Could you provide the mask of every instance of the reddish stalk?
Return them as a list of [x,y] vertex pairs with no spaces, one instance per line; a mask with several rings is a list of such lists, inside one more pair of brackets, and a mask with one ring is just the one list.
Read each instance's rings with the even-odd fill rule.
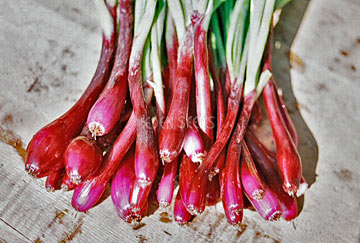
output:
[[276,153],[278,167],[280,171],[283,182],[283,188],[291,197],[295,194],[299,186],[301,178],[302,171],[301,160],[295,145],[288,131],[281,114],[274,92],[274,86],[272,82],[270,82],[264,87],[263,94],[265,105],[272,129],[277,152]]
[[243,215],[243,204],[241,180],[240,169],[241,147],[237,138],[239,130],[238,126],[231,138],[227,151],[226,163],[224,168],[221,174],[221,190],[222,200],[226,216],[229,223],[233,225],[236,225],[241,223]]
[[119,25],[117,47],[114,64],[109,80],[100,96],[92,107],[88,115],[87,122],[89,129],[93,136],[102,136],[105,134],[109,133],[119,120],[125,102],[127,91],[127,77],[128,59],[129,59],[132,42],[133,21],[132,8],[132,0],[119,0],[119,9],[121,9],[119,16]]
[[209,65],[208,61],[207,36],[207,31],[204,26],[204,21],[205,15],[195,11],[192,17],[192,21],[194,28],[194,62],[195,76],[196,102],[197,118],[201,133],[202,133],[205,146],[206,150],[208,150],[212,144],[214,139],[213,129],[214,125],[212,117],[211,96],[210,88]]
[[158,187],[157,194],[157,199],[160,207],[164,208],[169,206],[171,203],[173,196],[175,181],[177,173],[178,165],[178,158],[175,159],[175,160],[171,162],[164,165],[164,169],[162,177]]
[[274,192],[263,182],[251,156],[250,152],[245,142],[243,140],[242,144],[243,154],[244,152],[241,170],[241,179],[245,194],[251,203],[260,215],[265,219],[270,221],[277,220],[281,217],[281,208],[277,198]]
[[276,195],[280,204],[281,208],[282,216],[285,220],[290,220],[294,219],[297,215],[298,210],[297,205],[296,199],[294,197],[290,197],[282,188],[282,184],[278,170],[276,164],[276,162],[274,163],[264,147],[258,139],[249,131],[246,134],[246,142],[253,158],[257,168],[271,189]]
[[[72,138],[79,134],[86,120],[89,111],[101,92],[107,81],[111,71],[113,58],[115,50],[116,20],[116,4],[113,6],[107,5],[107,11],[111,11],[111,17],[109,12],[102,13],[111,21],[103,29],[103,35],[101,55],[96,71],[89,85],[81,97],[71,109],[63,115],[40,130],[34,135],[27,148],[28,157],[26,161],[25,170],[34,177],[42,177],[53,173],[64,167],[62,156],[65,150]],[[103,8],[106,9],[105,5]]]
[[178,191],[175,201],[174,208],[174,217],[176,222],[180,225],[184,225],[190,222],[192,218],[192,216],[187,210],[185,207],[181,198],[180,191]]
[[[168,65],[169,69],[170,76],[170,80],[168,88],[171,92],[167,94],[171,94],[169,95],[172,96],[174,92],[176,86],[177,60],[177,54],[179,45],[175,28],[174,21],[171,15],[171,11],[168,11],[167,20],[166,31],[165,36],[165,40],[167,55],[169,63]],[[170,101],[171,103],[171,98]],[[169,107],[168,105],[167,108]]]
[[[217,115],[217,126],[216,137],[218,137],[221,132],[224,123],[226,112],[226,108],[224,100],[223,90],[216,67],[214,60],[214,53],[210,51],[209,52],[209,66],[211,75],[214,82],[215,90],[215,95],[217,111],[216,113]],[[209,175],[209,179],[211,180],[213,176],[214,176],[220,172],[224,165],[226,156],[226,150],[224,149],[219,156],[219,157],[214,167],[210,173]],[[211,50],[210,48],[209,46],[209,50]]]
[[181,150],[183,141],[185,134],[186,125],[189,106],[189,99],[191,87],[193,52],[193,39],[192,28],[188,27],[184,40],[180,47],[176,77],[176,84],[168,114],[160,133],[159,139],[160,157],[165,162],[171,162],[178,156]]

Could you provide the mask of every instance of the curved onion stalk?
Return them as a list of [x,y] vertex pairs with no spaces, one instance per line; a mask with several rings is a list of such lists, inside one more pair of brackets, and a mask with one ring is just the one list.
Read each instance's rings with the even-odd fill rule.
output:
[[65,174],[65,170],[60,170],[54,173],[49,175],[46,180],[45,185],[46,190],[49,192],[55,192],[53,191],[58,190],[61,188],[62,180]]
[[157,199],[160,207],[164,208],[170,205],[173,197],[173,194],[176,176],[177,172],[178,164],[178,159],[177,157],[174,161],[165,164],[164,167],[163,175],[159,184],[159,186],[157,192]]
[[[179,46],[175,28],[174,21],[173,19],[170,11],[168,11],[167,14],[166,25],[165,40],[167,55],[169,63],[168,65],[170,74],[170,80],[168,90],[172,91],[167,93],[172,95],[169,96],[173,96],[173,93],[176,85],[176,81],[177,59],[177,54],[178,48]],[[167,106],[168,110],[169,106]],[[170,101],[171,103],[171,98]]]
[[180,191],[178,191],[175,201],[174,208],[174,217],[176,222],[180,225],[184,225],[190,222],[192,218],[192,216],[187,210],[183,203],[182,199],[181,198]]
[[[220,133],[224,123],[226,111],[225,103],[224,100],[223,89],[221,84],[219,78],[214,59],[213,51],[209,51],[209,67],[212,78],[214,82],[215,90],[216,105],[217,109],[216,113],[217,115],[217,127],[216,136],[219,136]],[[225,162],[226,157],[226,153],[225,149],[224,149],[219,156],[219,157],[215,165],[209,175],[209,180],[210,180],[217,174],[218,174],[223,167]],[[211,50],[210,45],[209,46],[209,50]]]
[[241,147],[237,140],[237,136],[236,132],[240,129],[236,129],[231,139],[230,143],[228,147],[226,161],[225,166],[221,174],[221,190],[222,200],[226,216],[229,223],[233,225],[236,225],[241,223],[243,215],[243,202],[241,181],[240,170]]
[[288,195],[282,188],[282,184],[278,170],[276,166],[276,162],[275,165],[267,153],[265,148],[255,136],[249,131],[248,131],[246,135],[246,142],[253,158],[257,168],[271,189],[276,195],[280,204],[281,208],[282,216],[285,220],[291,220],[296,217],[298,212],[297,203],[295,198]]
[[165,162],[170,162],[178,156],[181,150],[183,141],[185,134],[186,124],[189,106],[189,99],[191,86],[193,53],[193,39],[192,28],[189,26],[186,32],[185,38],[179,47],[178,66],[177,65],[176,84],[172,101],[163,127],[160,132],[159,141],[160,157]]
[[279,219],[281,216],[281,207],[275,194],[260,178],[260,175],[255,166],[254,162],[252,158],[249,150],[245,142],[243,140],[242,145],[243,153],[243,157],[241,169],[241,179],[244,190],[245,193],[251,203],[260,215],[265,219],[271,221]]
[[103,159],[103,152],[96,143],[95,141],[90,140],[84,136],[78,136],[70,142],[64,154],[64,162],[67,174],[71,182],[77,185],[83,180],[95,173],[100,167],[102,163]]
[[272,83],[268,83],[264,89],[263,94],[265,105],[272,129],[276,147],[276,154],[278,166],[283,180],[283,188],[291,197],[295,194],[299,186],[301,178],[302,171],[301,160],[295,145],[285,125],[280,112],[274,92],[274,87]]
[[37,177],[42,177],[48,175],[57,171],[64,167],[62,156],[71,139],[79,134],[86,120],[89,111],[101,92],[107,81],[112,67],[112,63],[115,50],[116,20],[116,4],[113,6],[108,4],[107,8],[103,0],[97,0],[102,18],[102,27],[103,37],[101,54],[99,62],[95,73],[90,84],[76,104],[66,113],[51,123],[44,127],[34,135],[27,148],[28,154],[25,169],[30,175]]
[[211,96],[210,86],[209,67],[207,37],[207,30],[208,28],[212,10],[212,1],[209,1],[206,13],[195,11],[192,17],[192,21],[194,28],[194,59],[195,79],[196,99],[196,103],[197,117],[200,130],[202,134],[206,149],[208,150],[212,144],[214,139],[213,128],[214,126],[212,117]]
[[[72,204],[75,209],[79,211],[85,211],[89,209],[96,204],[102,195],[109,181],[133,143],[134,143],[136,136],[136,118],[133,112],[126,125],[113,145],[109,151],[106,155],[104,161],[104,165],[101,167],[99,172],[94,177],[86,179],[85,181],[78,186],[74,192],[72,200]],[[147,103],[149,104],[151,100],[153,92],[151,88],[146,88],[144,91]]]
[[132,0],[119,0],[119,23],[117,47],[114,64],[110,78],[103,91],[100,96],[92,107],[88,115],[87,122],[90,131],[94,137],[103,135],[109,133],[119,120],[121,113],[123,109],[127,92],[127,75],[128,61],[130,54],[132,39],[133,16],[132,13]]
[[129,62],[129,73],[128,80],[131,100],[133,105],[134,113],[136,118],[137,130],[135,156],[135,173],[136,177],[130,197],[130,202],[135,213],[144,207],[153,182],[156,176],[159,164],[158,151],[153,127],[148,109],[144,99],[142,84],[142,75],[141,64],[145,42],[151,27],[155,14],[156,0],[150,0],[146,1],[140,0],[135,2],[135,10],[140,6],[144,6],[144,14],[135,17],[140,19],[137,26],[135,26],[134,39]]
[[[294,123],[293,123],[286,107],[285,103],[280,95],[278,91],[278,88],[275,80],[274,77],[268,81],[270,82],[268,83],[272,83],[274,88],[272,91],[277,100],[277,104],[279,108],[281,115],[288,131],[296,147],[298,147],[299,142],[298,141],[298,136]],[[268,40],[266,48],[264,55],[264,61],[263,70],[267,70],[272,71],[272,55],[273,33],[273,25],[271,25],[270,28],[269,40]]]
[[69,176],[65,173],[65,174],[62,180],[61,189],[64,191],[70,191],[76,188],[77,186],[76,184],[71,181]]
[[183,147],[184,151],[189,158],[194,162],[198,162],[201,163],[205,155],[204,150],[205,150],[203,140],[200,133],[197,128],[195,123],[193,119],[189,118],[189,121],[188,126],[186,129],[184,138],[183,143]]

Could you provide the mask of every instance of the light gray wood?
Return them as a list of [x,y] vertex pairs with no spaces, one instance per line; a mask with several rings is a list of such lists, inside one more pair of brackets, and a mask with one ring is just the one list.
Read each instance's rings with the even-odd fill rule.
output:
[[171,209],[157,211],[142,220],[142,225],[135,230],[120,220],[109,198],[86,213],[77,213],[71,206],[71,193],[58,192],[48,193],[44,188],[44,179],[34,180],[25,173],[23,160],[19,155],[36,131],[63,113],[75,102],[87,85],[95,69],[100,49],[101,37],[92,1],[81,0],[77,1],[64,0],[52,2],[41,0],[32,1],[15,0],[0,2],[0,138],[0,241],[13,242],[40,241],[47,242],[71,241],[81,242],[279,242],[360,242],[360,141],[358,137],[360,133],[360,28],[360,5],[358,0],[314,0],[310,2],[305,0],[295,0],[284,9],[279,23],[275,29],[275,40],[279,49],[274,49],[274,75],[284,92],[284,98],[300,135],[300,153],[303,159],[304,173],[311,186],[305,196],[304,205],[297,219],[292,223],[282,222],[266,222],[254,212],[246,211],[242,227],[238,230],[227,223],[221,204],[209,208],[188,226],[180,227],[173,221]]

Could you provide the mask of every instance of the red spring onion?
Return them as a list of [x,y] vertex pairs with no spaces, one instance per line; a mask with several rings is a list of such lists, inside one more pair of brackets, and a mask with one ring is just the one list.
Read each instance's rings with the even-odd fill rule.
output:
[[214,126],[212,116],[212,114],[210,84],[207,42],[207,31],[209,24],[210,17],[212,8],[211,2],[208,7],[209,8],[206,14],[195,11],[192,17],[192,21],[194,28],[194,62],[195,76],[196,102],[197,118],[200,130],[202,134],[206,149],[209,149],[214,140],[213,129]]
[[146,11],[139,16],[135,15],[135,18],[142,18],[135,21],[135,26],[134,39],[129,61],[129,71],[128,80],[131,100],[133,105],[134,113],[136,118],[137,130],[135,156],[135,173],[136,177],[130,197],[130,202],[133,207],[134,212],[138,212],[144,206],[151,188],[151,186],[156,176],[159,164],[158,151],[153,127],[148,109],[144,99],[142,84],[142,72],[141,67],[142,55],[146,39],[150,30],[154,17],[156,4],[155,0],[144,1],[140,0],[135,2],[135,12],[137,8],[142,8]]
[[204,150],[204,145],[203,140],[199,131],[198,130],[194,120],[195,119],[189,118],[188,126],[186,129],[184,138],[183,143],[183,147],[184,151],[189,158],[194,162],[199,162],[201,163],[205,155]]
[[198,165],[197,164],[192,162],[190,158],[184,154],[183,153],[182,157],[179,170],[179,189],[182,200],[185,201],[186,199],[186,193],[190,184],[192,178]]
[[133,145],[133,148],[128,151],[123,161],[119,167],[112,181],[111,190],[111,197],[114,205],[120,218],[122,218],[125,222],[132,223],[135,221],[139,221],[146,212],[147,204],[137,215],[133,214],[129,199],[130,194],[132,187],[132,185],[135,179],[134,164],[134,154],[135,150]]
[[119,0],[119,21],[117,47],[114,65],[110,78],[102,93],[91,109],[88,115],[87,122],[89,129],[93,136],[102,136],[110,132],[119,119],[124,106],[127,90],[127,75],[128,61],[130,53],[132,41],[133,22],[132,7],[133,2],[130,0]]
[[[292,121],[287,109],[285,103],[279,93],[279,89],[278,88],[275,80],[273,76],[269,81],[273,84],[273,88],[274,88],[273,92],[276,98],[279,109],[284,122],[291,137],[296,147],[298,147],[298,135],[295,127],[293,122]],[[270,32],[269,37],[263,59],[264,61],[263,69],[272,71],[272,55],[273,33],[273,25],[271,25],[270,28]]]
[[[209,174],[226,145],[235,124],[240,104],[242,94],[243,80],[247,55],[247,45],[245,45],[243,53],[239,53],[234,58],[237,63],[237,59],[241,59],[239,64],[234,68],[233,64],[234,60],[228,60],[228,66],[231,67],[232,82],[231,93],[229,97],[228,104],[227,113],[225,118],[224,125],[218,137],[194,175],[191,181],[184,203],[190,213],[194,214],[198,214],[202,212],[204,208],[204,202],[206,190],[206,185]],[[244,1],[238,1],[235,6],[235,8],[231,16],[231,20],[234,27],[241,16],[245,15],[247,9],[246,4],[244,6]],[[228,38],[227,49],[232,57],[233,44],[235,33],[237,31],[243,32],[243,30],[237,30],[233,28],[232,32],[234,36],[230,39],[230,33]],[[236,39],[235,41],[240,49],[241,47],[242,39]]]
[[274,87],[271,82],[266,85],[264,89],[263,94],[265,105],[272,129],[276,147],[276,154],[278,166],[280,171],[283,182],[283,188],[291,197],[295,194],[299,186],[301,178],[302,171],[301,160],[295,145],[285,125],[280,112],[274,92]]
[[159,141],[160,157],[165,162],[170,162],[178,156],[181,150],[186,128],[186,124],[189,106],[189,99],[191,87],[192,73],[193,49],[193,35],[191,25],[187,29],[184,39],[179,48],[179,52],[176,79],[176,85],[173,94],[172,102],[171,102],[167,117],[160,132]]
[[226,161],[225,166],[221,174],[221,190],[222,200],[224,208],[225,214],[229,223],[233,225],[236,225],[241,223],[243,215],[243,202],[240,169],[241,147],[237,138],[237,133],[240,129],[236,129],[232,137],[228,147]]
[[[85,211],[89,209],[96,204],[104,192],[109,181],[121,162],[135,140],[136,136],[136,118],[133,112],[124,128],[115,142],[111,148],[106,155],[104,161],[104,165],[100,169],[96,176],[89,178],[82,183],[75,189],[72,200],[72,204],[75,209],[79,211]],[[144,91],[147,103],[150,103],[152,96],[153,92],[151,88],[146,88]]]
[[291,220],[296,217],[298,212],[296,198],[289,196],[282,188],[282,184],[278,170],[276,164],[271,159],[263,145],[260,142],[249,130],[246,134],[246,142],[257,168],[267,183],[267,184],[276,195],[280,204],[281,208],[282,216],[285,220]]
[[190,222],[192,218],[192,216],[187,210],[183,203],[182,199],[181,198],[180,191],[178,191],[175,201],[174,208],[174,217],[176,222],[180,225],[184,225]]
[[71,182],[77,185],[83,180],[92,175],[99,169],[102,163],[103,159],[103,152],[96,143],[95,141],[91,140],[84,136],[78,136],[70,142],[64,154],[64,161],[67,174]]
[[55,190],[59,190],[61,187],[63,177],[65,173],[65,170],[60,170],[48,176],[47,177],[45,184],[45,187],[48,192],[54,192]]
[[178,158],[175,159],[175,160],[171,162],[164,165],[164,169],[162,177],[158,187],[157,194],[157,199],[160,207],[164,208],[170,205],[171,201],[172,201],[175,182],[178,166]]
[[27,148],[28,155],[25,167],[26,171],[33,176],[38,177],[42,177],[48,175],[57,171],[64,167],[62,156],[71,139],[79,134],[85,122],[89,111],[101,92],[107,81],[112,67],[112,63],[115,50],[116,21],[116,4],[110,5],[116,1],[108,1],[107,7],[103,0],[97,0],[102,17],[102,27],[103,37],[101,54],[98,66],[90,84],[76,104],[66,113],[51,123],[44,127],[34,135]]
[[260,215],[265,219],[271,221],[279,219],[281,216],[281,208],[277,198],[274,192],[262,181],[252,158],[249,150],[245,142],[243,140],[242,145],[243,153],[243,157],[241,169],[241,179],[244,190],[245,193],[251,203]]

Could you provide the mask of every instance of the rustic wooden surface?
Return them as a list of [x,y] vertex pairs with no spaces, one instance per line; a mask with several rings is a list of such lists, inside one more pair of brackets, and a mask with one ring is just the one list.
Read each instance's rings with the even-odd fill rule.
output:
[[312,185],[302,200],[304,204],[299,216],[293,223],[281,222],[266,222],[253,212],[245,211],[243,226],[237,229],[227,224],[221,205],[209,208],[186,227],[179,227],[172,219],[171,209],[163,211],[158,210],[143,220],[141,225],[134,229],[120,220],[116,214],[110,198],[86,213],[77,213],[70,205],[71,193],[62,192],[48,193],[44,188],[44,179],[34,180],[25,173],[23,160],[25,147],[37,130],[67,110],[81,94],[91,77],[96,66],[101,41],[97,19],[92,2],[83,0],[76,1],[66,0],[53,1],[39,0],[27,1],[23,0],[3,1],[0,4],[0,219],[0,242],[155,242],[360,242],[360,95],[360,1],[356,0],[295,0],[285,8],[275,32],[274,74],[285,94],[285,99],[300,135],[300,152],[303,159],[305,176]]

